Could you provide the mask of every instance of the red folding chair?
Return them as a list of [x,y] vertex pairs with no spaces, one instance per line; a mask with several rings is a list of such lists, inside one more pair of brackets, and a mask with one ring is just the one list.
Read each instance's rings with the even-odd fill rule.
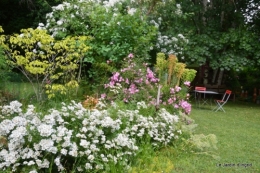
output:
[[205,105],[205,92],[204,94],[204,98],[202,99],[201,96],[203,94],[196,91],[206,91],[206,87],[200,87],[196,86],[195,89],[195,99],[197,104],[198,102],[200,108],[200,100],[202,100],[203,100],[202,106],[204,103]]
[[222,110],[224,113],[225,111],[223,108],[223,107],[227,102],[232,92],[231,90],[226,90],[226,91],[223,96],[222,100],[215,100],[215,101],[217,105],[213,110],[213,111],[218,112],[216,111]]

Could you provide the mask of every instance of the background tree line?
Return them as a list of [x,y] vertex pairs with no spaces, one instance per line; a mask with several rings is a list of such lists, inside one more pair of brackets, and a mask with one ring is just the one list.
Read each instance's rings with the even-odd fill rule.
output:
[[[110,70],[102,64],[108,60],[113,60],[119,67],[124,55],[128,53],[127,50],[135,50],[143,53],[140,56],[147,57],[146,53],[150,54],[152,63],[155,63],[155,57],[156,53],[161,52],[168,54],[176,54],[179,60],[188,64],[195,64],[202,65],[208,62],[211,67],[216,69],[240,71],[248,67],[252,67],[256,69],[260,64],[260,50],[259,46],[260,34],[260,3],[256,0],[169,0],[160,1],[158,0],[142,0],[133,2],[126,0],[121,3],[120,13],[124,15],[132,8],[139,9],[140,23],[134,26],[134,22],[125,22],[133,20],[126,17],[117,18],[117,22],[113,23],[113,27],[108,28],[107,26],[101,24],[110,22],[113,16],[101,16],[102,11],[99,7],[91,9],[97,13],[95,15],[86,13],[85,18],[79,17],[71,23],[66,21],[66,32],[59,32],[57,36],[61,39],[67,35],[78,35],[83,33],[94,36],[96,41],[91,46],[96,50],[86,55],[93,58],[87,58],[84,60],[96,68]],[[29,27],[36,28],[41,23],[46,24],[48,19],[47,14],[53,11],[53,7],[66,1],[58,0],[2,0],[0,3],[0,23],[7,34],[18,33],[20,29]],[[65,16],[73,13],[73,11],[59,12],[54,18],[57,22]],[[143,34],[150,39],[143,38],[141,44],[137,38],[131,37],[137,33]],[[147,24],[155,26],[157,29],[156,37],[154,35],[155,30],[149,28],[144,23],[140,25],[144,16]],[[90,70],[88,75],[94,78],[101,75],[95,70]],[[90,28],[87,29],[80,26],[80,23],[89,24]],[[114,29],[119,23],[123,24],[127,27]],[[60,26],[56,23],[52,23],[49,29]],[[144,46],[148,42],[154,45],[149,48]],[[119,44],[115,45],[109,44],[119,40]],[[70,0],[71,3],[78,3],[78,1]],[[105,4],[105,1],[98,1],[101,3]],[[137,29],[136,26],[142,26]],[[97,20],[94,20],[95,16]]]

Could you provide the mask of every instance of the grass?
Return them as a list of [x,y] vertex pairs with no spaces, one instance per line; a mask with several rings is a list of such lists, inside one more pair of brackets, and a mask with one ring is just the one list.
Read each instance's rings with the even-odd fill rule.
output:
[[2,86],[0,88],[3,90],[0,90],[2,99],[4,98],[6,104],[13,100],[18,100],[21,102],[25,102],[25,101],[29,103],[30,101],[33,102],[32,100],[34,96],[34,92],[33,89],[29,83],[21,82],[4,82],[6,83],[1,83]]
[[170,148],[164,149],[157,153],[156,157],[161,158],[161,164],[165,164],[165,158],[169,158],[175,167],[170,171],[166,171],[167,168],[159,170],[160,172],[179,173],[231,173],[235,172],[242,173],[255,173],[260,172],[260,134],[259,136],[260,128],[260,105],[244,102],[235,101],[237,102],[229,101],[224,107],[227,113],[219,112],[213,112],[208,105],[205,109],[193,108],[191,115],[190,115],[198,126],[195,132],[197,134],[206,134],[204,135],[215,134],[218,141],[217,145],[218,149],[213,153],[194,153],[178,148],[176,149],[172,147]]

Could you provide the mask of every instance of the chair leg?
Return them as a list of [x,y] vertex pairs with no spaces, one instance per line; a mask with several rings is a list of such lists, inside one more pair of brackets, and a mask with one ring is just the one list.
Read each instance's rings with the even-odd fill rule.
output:
[[217,103],[216,101],[217,105],[212,111],[218,112],[216,111],[222,110],[224,112],[226,111],[224,110],[223,105],[218,102]]
[[217,110],[222,110],[224,113],[225,111],[222,106],[221,104],[215,112],[219,111]]

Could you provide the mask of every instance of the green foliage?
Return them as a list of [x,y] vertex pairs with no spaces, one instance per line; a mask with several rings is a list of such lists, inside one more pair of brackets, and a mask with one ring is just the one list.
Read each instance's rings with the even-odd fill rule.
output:
[[256,31],[252,32],[254,26],[248,27],[245,24],[245,10],[246,12],[250,5],[247,1],[237,1],[233,3],[225,2],[218,0],[209,2],[200,0],[191,4],[190,1],[183,0],[177,1],[168,0],[163,4],[157,4],[156,10],[157,8],[158,13],[154,12],[150,16],[153,22],[159,29],[158,37],[155,49],[168,54],[174,54],[179,57],[179,60],[188,64],[197,64],[202,65],[207,62],[210,62],[210,66],[214,68],[219,68],[227,70],[233,69],[236,70],[241,70],[246,66],[255,66],[259,65],[260,50],[258,45],[259,43],[259,37]]
[[183,73],[181,79],[183,82],[190,81],[191,82],[195,79],[197,71],[193,69],[189,69],[185,68]]
[[[2,85],[0,85],[0,90],[3,89],[3,84],[7,81],[9,76],[8,77],[8,72],[10,72],[11,68],[11,67],[8,63],[6,57],[4,53],[4,49],[6,46],[4,45],[5,37],[6,36],[0,35],[0,83],[2,83]],[[0,25],[0,33],[4,32],[4,31]]]
[[[6,58],[3,51],[4,51],[2,47],[0,47],[0,83],[5,83],[3,82],[7,81],[8,77],[7,75],[9,70],[10,70],[10,69],[6,61]],[[1,90],[1,86],[2,86],[1,84],[0,88]]]
[[168,66],[167,61],[164,53],[157,53],[156,60],[156,66],[155,64],[157,74],[158,74],[159,79],[161,79],[161,83],[163,83],[163,81],[166,81],[167,83],[167,79],[164,79],[164,74],[165,76],[167,72],[167,68]]
[[165,54],[163,53],[158,53],[157,55],[155,67],[156,67],[156,72],[158,73],[161,84],[169,85],[170,86],[174,86],[185,85],[184,82],[192,82],[194,79],[196,75],[197,71],[192,69],[188,69],[186,68],[186,64],[179,62],[178,61],[177,57],[174,55],[169,55],[169,56],[166,61],[165,56]]
[[55,96],[51,90],[56,90],[54,86],[52,88],[53,82],[58,82],[66,87],[71,88],[72,83],[74,85],[72,88],[77,86],[80,81],[80,70],[81,66],[78,65],[81,60],[89,48],[85,43],[88,38],[84,36],[78,37],[67,37],[62,40],[57,41],[52,37],[44,30],[22,29],[20,35],[16,34],[12,35],[6,42],[7,47],[6,50],[10,63],[21,71],[29,81],[32,85],[38,101],[43,100],[44,92],[46,88],[49,99]]
[[72,1],[65,2],[53,8],[53,12],[46,15],[47,22],[45,27],[57,38],[63,38],[68,35],[89,35],[94,37],[89,43],[92,48],[87,54],[83,62],[97,63],[95,62],[101,63],[107,60],[113,61],[116,65],[120,65],[122,59],[130,52],[136,53],[140,54],[142,58],[149,58],[147,53],[152,45],[152,41],[156,34],[156,28],[147,24],[145,16],[140,17],[141,14],[137,8],[136,12],[129,14],[126,5],[117,3],[112,7],[103,5],[96,2],[87,1],[83,2],[76,1]]
[[199,135],[192,135],[190,139],[189,140],[189,141],[193,146],[195,149],[196,150],[200,152],[203,151],[205,152],[211,150],[216,150],[217,148],[217,140],[216,135],[212,134],[207,135],[201,134],[197,134]]
[[92,64],[92,68],[88,71],[89,76],[88,76],[90,80],[85,80],[87,81],[89,86],[95,91],[97,91],[99,92],[94,94],[96,94],[101,93],[103,88],[104,88],[104,84],[108,83],[107,82],[107,80],[116,69],[115,70],[113,62],[109,61],[107,61],[107,63],[102,62],[100,63],[97,62]]

